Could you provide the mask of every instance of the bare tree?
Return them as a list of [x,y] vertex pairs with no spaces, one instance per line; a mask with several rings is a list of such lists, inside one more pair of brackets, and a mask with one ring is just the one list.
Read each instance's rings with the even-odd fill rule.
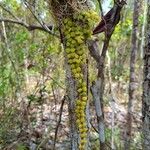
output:
[[130,64],[130,73],[129,90],[129,98],[128,105],[127,120],[126,127],[125,144],[125,150],[131,149],[130,148],[131,139],[132,125],[132,119],[133,107],[133,103],[135,99],[135,69],[136,58],[137,48],[138,48],[137,46],[138,38],[137,40],[138,29],[138,25],[139,9],[139,2],[141,1],[137,0],[134,0],[134,5],[133,20],[132,35],[132,39],[131,43],[132,47],[131,49]]

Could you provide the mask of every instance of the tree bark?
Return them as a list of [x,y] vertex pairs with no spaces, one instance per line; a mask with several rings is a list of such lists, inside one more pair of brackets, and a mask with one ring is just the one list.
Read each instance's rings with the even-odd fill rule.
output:
[[141,39],[140,50],[140,54],[141,58],[143,58],[143,54],[145,39],[145,35],[146,21],[147,7],[147,0],[144,0],[143,4],[144,2],[144,4],[143,8],[144,6],[143,10],[144,12],[143,15],[144,17],[143,20],[142,28],[141,31],[142,29],[141,34]]
[[130,148],[131,141],[132,127],[132,121],[133,107],[133,103],[135,99],[135,87],[136,89],[135,83],[136,85],[135,76],[135,67],[136,59],[137,47],[138,49],[137,44],[138,40],[137,38],[138,28],[138,24],[139,8],[139,0],[134,0],[134,4],[133,21],[132,33],[132,37],[131,46],[132,44],[130,59],[130,73],[129,90],[129,98],[128,105],[127,120],[126,127],[125,144],[125,150],[129,150]]
[[[104,84],[104,56],[102,60],[102,58],[99,54],[98,49],[98,45],[96,41],[89,41],[89,50],[92,57],[96,60],[98,68],[98,73],[97,78],[93,83],[91,87],[91,92],[93,97],[97,119],[98,128],[99,136],[100,150],[104,150],[106,149],[105,138],[105,128],[104,117],[103,104],[103,100]],[[107,44],[104,44],[103,49],[103,50],[107,51],[108,44],[107,46],[104,46]],[[105,47],[107,48],[105,50],[104,47]]]
[[104,131],[105,127],[103,115],[102,104],[101,99],[102,101],[101,96],[100,92],[102,91],[101,83],[101,80],[99,79],[98,81],[97,79],[95,83],[94,81],[91,87],[91,93],[92,93],[95,106],[96,113],[98,126],[99,135],[100,149],[105,149],[105,129]]
[[[74,112],[75,110],[75,100],[77,96],[77,93],[74,91],[77,91],[75,81],[72,76],[71,73],[70,67],[69,66],[67,62],[67,60],[65,60],[66,76],[66,83],[67,87],[66,85],[68,100],[68,105],[69,117],[70,133],[70,141],[71,139],[70,144],[71,142],[70,149],[73,150],[77,150],[78,148],[78,141],[79,137],[77,128],[76,123],[76,116]],[[65,57],[66,59],[66,56]]]
[[146,37],[146,45],[144,51],[144,77],[143,88],[142,105],[143,124],[143,150],[150,150],[150,0],[148,0],[147,7],[148,5],[147,20]]

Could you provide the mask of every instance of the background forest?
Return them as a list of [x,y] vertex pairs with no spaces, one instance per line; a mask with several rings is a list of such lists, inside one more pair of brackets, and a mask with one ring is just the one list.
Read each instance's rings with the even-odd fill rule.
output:
[[[58,17],[60,13],[57,9],[57,5],[62,5],[63,10],[67,10],[69,4],[73,1],[35,0],[0,0],[0,149],[3,150],[61,150],[82,150],[86,149],[95,150],[101,149],[120,150],[124,149],[139,150],[149,150],[150,146],[149,139],[145,140],[143,129],[144,124],[142,121],[143,115],[141,110],[145,111],[144,106],[142,106],[143,82],[144,55],[146,32],[147,13],[150,8],[149,0],[129,0],[122,6],[119,23],[116,23],[113,27],[114,31],[110,31],[111,35],[105,32],[91,36],[89,41],[86,34],[85,39],[89,48],[86,58],[86,73],[84,72],[87,79],[86,87],[88,100],[86,103],[86,111],[88,131],[86,143],[87,147],[82,145],[82,132],[77,130],[73,125],[75,124],[73,108],[68,97],[68,89],[75,89],[71,87],[72,80],[80,80],[74,76],[70,82],[67,76],[69,73],[64,41],[61,37],[61,30],[63,27],[58,25],[60,21],[64,16]],[[98,18],[97,22],[92,24],[91,33],[97,25],[99,21],[103,20],[108,11],[115,7],[121,1],[103,0],[88,0],[91,9],[97,14]],[[99,55],[103,56],[103,49],[105,53],[103,63],[104,68],[101,68],[92,54],[93,47],[90,45],[94,45]],[[99,82],[98,78],[99,76],[101,87],[97,93],[101,93],[99,99],[94,98],[94,88]],[[79,0],[75,3],[85,5],[86,2]],[[64,35],[68,41],[69,36]],[[57,2],[56,9],[53,6]],[[80,137],[76,139],[75,134]],[[80,28],[84,31],[84,26]],[[100,77],[96,72],[100,72]],[[149,96],[146,101],[150,101]],[[91,18],[91,22],[95,18]],[[81,143],[78,141],[81,138]],[[148,121],[148,128],[150,126]]]

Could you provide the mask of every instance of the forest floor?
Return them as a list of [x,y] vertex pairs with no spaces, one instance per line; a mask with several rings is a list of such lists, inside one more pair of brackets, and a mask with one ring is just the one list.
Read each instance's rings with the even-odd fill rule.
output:
[[[17,147],[20,147],[26,145],[32,150],[36,150],[38,146],[46,150],[51,150],[56,142],[56,148],[56,149],[61,150],[67,150],[69,146],[69,120],[67,103],[66,100],[63,106],[63,110],[60,109],[62,104],[63,97],[61,96],[57,98],[53,96],[49,96],[46,101],[40,105],[35,104],[31,104],[30,107],[25,103],[22,103],[22,105],[19,109],[18,116],[21,120],[20,129],[16,129],[17,134],[13,134],[10,136],[17,136],[10,142],[6,142],[5,145],[6,147],[1,149],[8,150],[21,150]],[[127,105],[125,100],[122,100],[128,98],[118,92],[116,95],[115,101],[107,102],[104,108],[105,115],[106,133],[106,138],[110,146],[111,137],[114,136],[114,144],[123,146],[124,138],[125,135],[126,123]],[[141,150],[140,138],[141,138],[140,134],[141,126],[141,104],[136,102],[136,107],[134,108],[133,119],[133,128],[132,133],[133,141],[132,141],[137,150]],[[92,141],[96,141],[98,144],[98,135],[96,130],[97,126],[97,122],[93,104],[92,102],[90,103],[91,107],[90,111],[91,119],[91,128],[90,133]],[[55,135],[57,131],[57,137],[56,141],[54,140]],[[96,148],[90,148],[94,150]],[[61,117],[61,122],[59,121]],[[113,133],[112,131],[113,128]]]

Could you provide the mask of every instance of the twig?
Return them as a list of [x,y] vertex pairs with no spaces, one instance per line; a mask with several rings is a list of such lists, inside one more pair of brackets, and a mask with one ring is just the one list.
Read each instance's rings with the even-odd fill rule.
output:
[[64,104],[66,97],[65,95],[64,98],[63,97],[62,102],[60,108],[59,118],[56,128],[55,132],[54,141],[53,150],[55,150],[55,148],[57,137],[58,131],[61,121],[63,109]]
[[[49,33],[46,29],[40,26],[36,25],[30,25],[24,22],[17,20],[10,19],[4,18],[0,18],[0,22],[7,22],[16,24],[20,25],[24,27],[28,30],[30,31],[38,29],[39,30],[45,31]],[[48,27],[51,31],[52,27],[52,26],[48,26]],[[57,35],[57,37],[58,37],[58,36]]]
[[19,20],[19,18],[13,14],[10,10],[5,7],[4,7],[2,3],[0,3],[0,7],[7,12],[14,18],[17,20]]
[[[64,96],[62,100],[62,102],[60,108],[59,118],[58,123],[56,127],[55,134],[54,143],[53,150],[55,150],[55,146],[57,138],[58,129],[61,122],[61,120],[63,109],[64,103],[66,99],[66,96]],[[45,139],[43,139],[41,143],[37,146],[37,150],[41,149],[39,148],[42,147],[45,143],[46,145],[46,141],[47,142],[49,138],[48,135],[47,135]],[[49,132],[50,128],[50,126],[48,129]]]
[[43,31],[47,32],[52,35],[53,35],[58,38],[60,38],[58,35],[52,32],[53,28],[53,25],[45,25],[47,24],[42,21],[40,21],[40,20],[34,13],[30,7],[29,8],[27,1],[25,4],[28,8],[35,18],[39,23],[41,26],[36,25],[32,24],[34,25],[30,25],[25,22],[24,22],[19,18],[13,14],[10,10],[5,7],[4,7],[2,3],[0,3],[0,7],[7,12],[14,18],[16,19],[14,20],[15,19],[4,18],[0,18],[0,22],[4,22],[2,21],[7,22],[17,24],[22,26],[26,28],[27,30],[32,31],[37,29]]
[[48,76],[49,78],[55,82],[55,84],[57,84],[61,89],[65,90],[65,87],[59,84],[57,80],[56,80],[50,76]]
[[24,3],[25,5],[29,10],[34,17],[39,23],[43,28],[43,22],[41,21],[40,20],[33,11],[31,7],[29,6],[30,4],[25,0],[24,0],[25,2]]
[[101,15],[102,19],[104,15],[103,14],[103,10],[101,2],[101,0],[98,0],[99,6],[101,13]]
[[29,5],[29,3],[25,0],[24,0],[25,2],[24,3],[34,17],[45,30],[49,33],[53,35],[55,34],[53,33],[52,32],[48,27],[43,20],[40,20],[40,17],[39,19],[35,13],[34,13],[32,9]]
[[92,123],[91,121],[90,123],[95,132],[99,134],[99,131],[96,129]]

